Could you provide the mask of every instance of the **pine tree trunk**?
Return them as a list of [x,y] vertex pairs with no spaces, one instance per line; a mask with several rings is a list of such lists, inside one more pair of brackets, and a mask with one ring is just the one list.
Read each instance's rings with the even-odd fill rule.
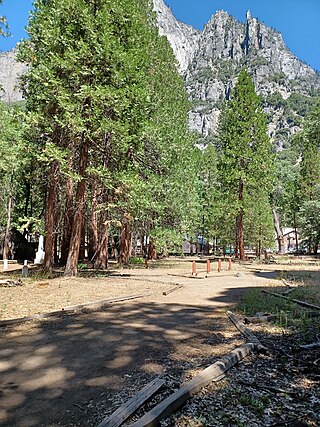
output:
[[97,254],[98,244],[98,223],[97,204],[98,206],[97,197],[97,184],[95,180],[91,180],[91,204],[90,217],[88,231],[88,257],[90,261],[93,261]]
[[70,243],[72,227],[73,213],[73,190],[74,186],[73,181],[70,177],[66,184],[65,207],[64,217],[63,224],[63,233],[61,245],[61,256],[60,261],[62,265],[66,265]]
[[8,201],[7,218],[7,222],[4,239],[3,252],[3,260],[8,260],[10,251],[9,248],[9,237],[11,225],[12,205],[12,193],[11,189],[12,185],[12,177],[11,179],[10,188]]
[[[30,200],[31,196],[31,186],[30,182],[26,180],[25,183],[25,191],[26,189],[25,195],[25,199],[24,216],[27,217],[28,217],[28,213]],[[25,238],[28,234],[28,231],[25,227],[23,234]]]
[[81,232],[81,239],[79,253],[79,260],[83,262],[85,259],[85,248],[86,236],[86,232],[84,222],[83,220],[83,224]]
[[237,235],[238,251],[240,260],[245,260],[244,245],[244,240],[243,227],[244,229],[243,218],[244,214],[242,205],[243,199],[244,186],[242,178],[240,178],[239,183],[238,198],[241,205],[239,213],[237,219]]
[[98,244],[96,260],[95,261],[95,268],[104,269],[108,269],[108,237],[109,237],[108,233],[109,229],[108,224],[108,215],[107,210],[104,210],[100,216]]
[[295,238],[296,252],[300,251],[299,250],[298,236],[297,231],[297,230],[296,213],[294,212],[293,216],[294,226]]
[[241,260],[245,260],[244,243],[243,224],[243,209],[241,208],[239,213],[238,216],[237,223],[238,231],[237,236],[238,234],[238,247],[239,259]]
[[88,142],[83,142],[81,147],[79,165],[79,174],[81,177],[81,181],[78,183],[75,204],[75,207],[72,225],[72,230],[70,244],[67,261],[64,274],[66,276],[73,276],[77,275],[78,269],[78,264],[79,252],[81,240],[81,234],[83,226],[84,216],[85,201],[86,185],[86,171],[88,160]]
[[150,237],[149,241],[148,250],[148,259],[156,259],[157,257],[156,248],[152,239]]
[[56,208],[57,186],[57,176],[59,165],[57,161],[52,162],[49,174],[49,180],[47,201],[46,220],[45,250],[44,268],[48,271],[52,270],[54,258],[55,232],[55,214]]
[[54,263],[57,264],[59,263],[59,257],[58,253],[59,243],[58,235],[57,232],[55,236],[54,249]]
[[283,234],[281,229],[280,224],[279,218],[276,211],[274,207],[273,206],[272,210],[274,222],[274,227],[277,235],[278,249],[278,253],[280,254],[284,254],[284,239]]
[[128,265],[129,263],[131,248],[131,232],[130,232],[128,220],[126,218],[123,220],[122,227],[120,236],[119,253],[119,264],[122,265]]

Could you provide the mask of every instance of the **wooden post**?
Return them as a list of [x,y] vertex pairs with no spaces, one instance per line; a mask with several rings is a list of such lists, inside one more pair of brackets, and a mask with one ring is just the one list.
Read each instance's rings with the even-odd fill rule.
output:
[[221,258],[219,258],[218,263],[218,272],[221,272],[222,264]]
[[232,268],[232,263],[231,256],[228,261],[228,270],[230,271]]
[[211,267],[210,260],[207,260],[207,273],[210,273],[211,269]]
[[196,268],[196,263],[194,260],[192,263],[192,276],[196,276],[197,275]]

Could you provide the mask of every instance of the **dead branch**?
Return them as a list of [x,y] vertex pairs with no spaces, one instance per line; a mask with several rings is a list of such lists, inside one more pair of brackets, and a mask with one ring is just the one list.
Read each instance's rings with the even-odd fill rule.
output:
[[164,291],[163,294],[164,295],[166,296],[171,293],[175,291],[176,290],[183,288],[184,285],[180,284],[182,285],[176,285],[168,290],[169,291]]
[[258,384],[250,382],[239,380],[238,382],[246,386],[249,386],[253,388],[263,389],[276,393],[280,393],[290,395],[297,395],[298,393],[294,391],[290,391],[275,387],[262,384]]
[[228,311],[226,313],[231,321],[242,334],[251,342],[255,345],[256,350],[260,351],[261,352],[266,352],[267,348],[263,346],[255,335],[241,322],[238,319],[232,312]]
[[315,309],[320,310],[320,307],[316,305],[302,301],[294,299],[291,299],[283,295],[272,292],[262,289],[262,292],[265,293],[272,295],[276,297],[282,298],[295,303],[302,306]]

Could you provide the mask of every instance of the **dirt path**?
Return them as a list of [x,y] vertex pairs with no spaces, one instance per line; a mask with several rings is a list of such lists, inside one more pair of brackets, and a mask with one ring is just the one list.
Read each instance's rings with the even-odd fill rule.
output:
[[[272,271],[259,273],[241,268],[231,272],[213,273],[206,279],[191,279],[186,277],[190,268],[189,264],[176,267],[125,271],[128,276],[74,281],[70,289],[77,285],[80,296],[83,289],[92,284],[91,290],[98,286],[97,299],[115,294],[149,290],[151,295],[140,300],[116,304],[100,311],[90,312],[39,322],[31,322],[0,330],[0,425],[25,427],[38,426],[94,426],[107,414],[112,412],[125,399],[158,375],[182,381],[243,342],[238,333],[225,317],[222,310],[236,302],[242,292],[250,286],[263,286],[275,283],[276,272]],[[52,309],[59,308],[62,302],[57,295],[62,288],[56,283],[41,290],[49,296],[55,293],[56,302],[50,302]],[[185,286],[164,297],[163,291],[172,287],[175,282]],[[205,277],[203,267],[198,276]],[[18,298],[18,290],[14,290],[14,296]],[[85,295],[92,300],[94,295]],[[76,302],[72,297],[70,303]]]

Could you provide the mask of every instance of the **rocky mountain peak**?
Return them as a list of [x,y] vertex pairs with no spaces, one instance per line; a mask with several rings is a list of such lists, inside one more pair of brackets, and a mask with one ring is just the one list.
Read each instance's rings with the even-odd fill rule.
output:
[[[245,22],[240,22],[223,10],[217,11],[200,32],[191,26],[177,20],[168,6],[161,0],[153,0],[154,10],[156,14],[160,34],[167,37],[177,59],[177,66],[184,79],[192,106],[189,116],[190,128],[199,131],[205,138],[216,131],[219,115],[224,102],[229,98],[241,68],[246,67],[252,76],[257,92],[261,95],[269,121],[269,133],[277,146],[282,147],[291,135],[301,129],[301,112],[305,115],[304,105],[310,104],[310,98],[320,92],[320,77],[313,69],[294,56],[286,46],[280,33],[256,19],[247,10]],[[16,61],[16,51],[0,53],[0,85],[4,90],[0,97],[7,102],[13,102],[21,100],[17,82],[18,78],[25,70],[25,66]]]
[[176,20],[168,6],[164,4],[163,0],[153,0],[154,10],[156,12],[160,35],[165,35],[168,39],[174,52],[178,62],[178,67],[181,72],[184,72],[187,68],[191,57],[192,57],[197,46],[198,39],[200,35],[200,31],[196,30],[191,26]]
[[[157,13],[160,33],[167,36],[179,63],[179,69],[184,77],[190,100],[193,106],[189,117],[190,127],[198,131],[205,137],[215,132],[223,101],[230,97],[230,93],[241,67],[246,67],[252,76],[257,92],[261,95],[265,105],[266,112],[271,119],[269,125],[269,133],[279,147],[294,133],[301,128],[301,118],[297,109],[288,111],[294,102],[290,103],[292,96],[299,103],[320,91],[320,78],[315,71],[292,54],[286,46],[280,33],[261,22],[247,11],[244,22],[240,22],[223,10],[217,11],[204,27],[202,31],[198,31],[189,26],[178,21],[164,4],[162,0],[154,0]],[[283,118],[284,111],[291,118]]]

